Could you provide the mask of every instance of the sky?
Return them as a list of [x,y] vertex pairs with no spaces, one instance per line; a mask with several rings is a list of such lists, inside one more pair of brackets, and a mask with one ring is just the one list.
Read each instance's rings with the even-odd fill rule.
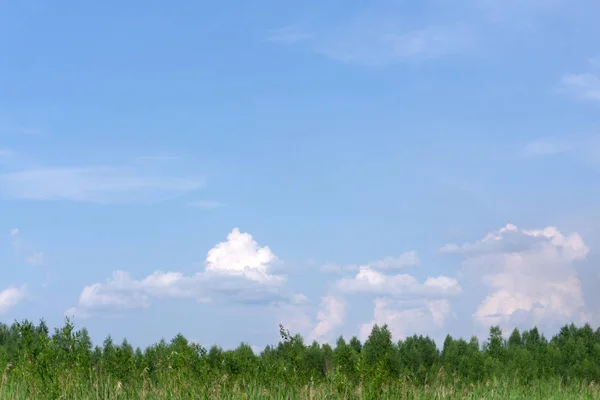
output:
[[61,326],[68,316],[98,344],[109,334],[142,347],[180,333],[202,344],[233,348],[243,341],[259,349],[279,341],[279,323],[310,341],[334,343],[338,336],[366,338],[374,324],[388,324],[396,341],[413,334],[428,335],[440,343],[446,335],[486,338],[490,325],[499,325],[505,332],[537,326],[550,336],[567,323],[600,325],[600,50],[597,0],[423,0],[352,0],[176,2],[107,0],[102,2],[6,0],[0,5],[0,322],[45,319],[50,326]]

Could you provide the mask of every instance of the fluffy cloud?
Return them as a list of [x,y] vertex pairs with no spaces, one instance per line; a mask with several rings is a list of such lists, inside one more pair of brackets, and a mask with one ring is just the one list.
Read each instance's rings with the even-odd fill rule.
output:
[[395,338],[402,338],[412,333],[419,332],[426,332],[443,326],[450,309],[450,305],[447,297],[460,295],[463,289],[456,279],[444,276],[429,277],[422,283],[412,276],[407,274],[385,275],[369,267],[361,267],[358,273],[352,278],[341,279],[337,283],[337,287],[341,292],[349,294],[356,293],[365,293],[377,296],[374,302],[374,319],[362,325],[360,329],[361,339],[366,339],[375,324],[388,324]]
[[363,341],[367,339],[374,325],[388,325],[395,339],[402,339],[412,334],[419,332],[430,331],[434,328],[441,328],[450,312],[450,305],[447,299],[428,300],[424,299],[417,301],[410,302],[393,300],[389,298],[379,298],[375,299],[374,317],[373,321],[361,325],[359,338]]
[[403,337],[410,333],[427,331],[444,325],[446,318],[450,312],[450,304],[447,298],[461,294],[462,288],[457,280],[446,276],[428,277],[422,282],[410,274],[393,274],[394,270],[405,267],[418,265],[420,261],[415,251],[407,252],[396,258],[387,258],[360,266],[335,266],[329,265],[321,269],[327,272],[353,272],[352,276],[338,279],[331,288],[332,295],[323,298],[317,322],[311,333],[312,338],[320,339],[329,336],[334,329],[342,325],[345,312],[345,297],[363,294],[374,296],[374,319],[361,326],[360,333],[363,340],[369,334],[374,324],[388,324],[395,337]]
[[263,283],[272,282],[280,282],[283,278],[278,276],[270,275],[267,269],[278,260],[268,246],[260,248],[249,233],[241,233],[236,227],[228,236],[227,241],[217,244],[214,248],[209,251],[205,264],[205,270],[213,273],[245,277],[251,280]]
[[317,323],[311,332],[310,337],[311,340],[320,340],[326,337],[338,327],[342,325],[344,321],[345,309],[345,304],[343,300],[332,296],[326,296],[321,299],[321,311],[318,312],[317,317]]
[[185,298],[203,302],[222,300],[247,304],[300,303],[306,299],[301,295],[288,294],[282,287],[286,277],[272,274],[270,268],[279,260],[268,246],[260,247],[250,234],[241,232],[236,227],[227,237],[226,241],[217,244],[209,251],[205,261],[204,270],[188,277],[179,272],[155,272],[140,280],[133,279],[125,271],[115,271],[111,279],[104,283],[96,283],[86,286],[81,293],[77,307],[68,309],[67,313],[86,317],[100,311],[145,308],[149,306],[153,298]]
[[26,294],[26,289],[24,286],[18,287],[12,286],[0,292],[0,313],[6,312],[11,308],[15,306],[19,303],[25,298]]
[[584,300],[576,266],[577,262],[585,259],[589,251],[579,233],[564,234],[554,227],[537,230],[521,229],[514,225],[509,224],[495,232],[491,232],[477,242],[460,245],[446,245],[441,250],[448,253],[460,254],[463,258],[463,273],[474,278],[488,288],[488,295],[479,305],[473,316],[475,320],[484,325],[513,325],[517,321],[538,324],[547,324],[578,321],[584,318]]
[[431,296],[449,296],[461,294],[462,289],[459,283],[455,279],[443,276],[435,277],[428,277],[422,284],[414,277],[407,274],[389,275],[385,275],[369,267],[361,267],[355,277],[342,279],[337,282],[337,288],[344,293],[369,293],[379,295],[385,295],[398,297]]

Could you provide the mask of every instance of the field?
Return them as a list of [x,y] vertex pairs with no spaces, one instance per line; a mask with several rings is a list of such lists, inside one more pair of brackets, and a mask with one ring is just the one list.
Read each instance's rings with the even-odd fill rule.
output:
[[85,329],[76,332],[68,319],[65,326],[50,334],[43,321],[38,326],[26,321],[9,326],[0,324],[0,360],[5,366],[0,384],[0,399],[308,399],[600,399],[600,329],[594,331],[588,324],[582,327],[566,326],[549,341],[534,328],[525,332],[514,331],[506,339],[498,327],[491,327],[489,338],[482,344],[474,337],[468,341],[447,337],[440,350],[429,337],[413,336],[394,343],[386,326],[375,326],[364,344],[355,337],[348,341],[340,337],[335,346],[316,343],[306,345],[301,336],[291,334],[280,326],[281,341],[276,345],[267,347],[258,355],[244,342],[236,349],[224,350],[215,345],[207,349],[178,335],[169,342],[163,340],[145,349],[134,349],[126,340],[117,346],[109,336],[101,346],[93,346]]
[[[121,382],[92,380],[64,388],[58,398],[95,399],[317,399],[479,399],[600,399],[600,392],[597,385],[584,383],[580,384],[563,385],[557,380],[538,381],[526,386],[506,380],[493,380],[478,384],[464,386],[460,385],[440,384],[416,386],[404,381],[391,382],[375,391],[359,386],[336,387],[332,384],[282,385],[274,387],[263,386],[259,383],[229,383],[225,377],[216,380],[207,388],[192,381],[182,382],[175,379],[171,382],[164,382],[157,386],[141,380],[132,385],[124,386]],[[25,382],[5,382],[0,391],[1,399],[37,399],[46,398],[46,393],[42,387],[32,391]]]

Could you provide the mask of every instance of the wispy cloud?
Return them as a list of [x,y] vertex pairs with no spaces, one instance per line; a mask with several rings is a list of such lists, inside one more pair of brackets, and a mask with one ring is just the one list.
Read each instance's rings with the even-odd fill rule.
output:
[[25,261],[31,265],[38,266],[43,264],[44,262],[44,253],[42,252],[36,252],[25,258]]
[[521,156],[529,158],[564,156],[568,157],[571,162],[577,163],[590,168],[598,168],[600,165],[600,135],[586,135],[582,136],[572,137],[568,139],[550,138],[542,138],[526,143],[521,150]]
[[574,150],[578,147],[576,142],[569,140],[550,138],[542,138],[530,142],[526,144],[522,152],[523,157],[550,156],[570,152]]
[[176,161],[181,159],[181,157],[168,155],[157,155],[153,156],[147,156],[137,157],[135,160],[136,163],[141,163],[139,164],[148,163],[162,163],[167,162]]
[[46,167],[32,168],[0,174],[0,193],[6,197],[34,200],[62,200],[97,203],[150,203],[174,197],[182,193],[198,189],[203,186],[203,179],[192,177],[181,177],[170,174],[159,174],[146,171],[138,167],[128,166],[84,166],[80,167]]
[[21,233],[19,228],[12,228],[10,231],[10,236],[12,241],[12,245],[18,255],[24,259],[24,261],[31,265],[36,266],[40,266],[44,264],[45,257],[43,252],[35,250],[32,246],[21,238]]
[[383,259],[367,263],[362,265],[354,264],[342,265],[330,263],[324,265],[320,267],[320,272],[325,273],[335,273],[358,272],[362,266],[379,270],[390,270],[399,269],[416,266],[420,264],[420,259],[415,251],[408,251],[397,257],[387,257]]
[[372,66],[382,66],[396,64],[407,59],[429,59],[462,52],[473,44],[473,40],[467,28],[461,25],[449,26],[431,26],[409,31],[403,30],[397,26],[361,21],[324,37],[316,46],[316,51],[332,59],[347,63],[354,63]]
[[561,83],[563,87],[575,96],[584,100],[588,100],[596,102],[600,104],[600,78],[598,75],[587,72],[586,73],[572,74],[566,74],[561,79]]
[[313,35],[304,31],[300,30],[297,25],[288,25],[288,26],[271,30],[268,35],[267,40],[274,42],[289,44],[295,43],[309,39],[313,37]]
[[370,66],[383,66],[396,64],[409,59],[429,59],[462,52],[471,47],[475,40],[469,29],[461,23],[437,24],[425,24],[419,27],[410,27],[405,17],[396,10],[379,10],[375,13],[363,9],[349,18],[345,18],[312,29],[312,34],[294,25],[271,31],[268,37],[269,41],[285,44],[303,44],[316,53],[337,61]]
[[201,209],[207,210],[219,208],[226,206],[222,203],[217,201],[193,201],[186,204],[188,205],[188,206]]
[[561,6],[565,4],[565,0],[530,0],[526,1],[520,0],[476,0],[475,2],[479,8],[483,10],[489,18],[498,22],[504,22],[508,20],[513,20],[517,19],[522,20],[525,18],[538,18],[545,13],[551,12],[556,10]]
[[25,126],[15,122],[5,117],[0,116],[0,135],[28,135],[35,136],[42,135],[43,131],[37,127]]
[[596,58],[589,61],[590,70],[578,73],[569,73],[562,76],[560,80],[560,84],[562,91],[572,95],[577,98],[594,102],[600,105],[600,61]]

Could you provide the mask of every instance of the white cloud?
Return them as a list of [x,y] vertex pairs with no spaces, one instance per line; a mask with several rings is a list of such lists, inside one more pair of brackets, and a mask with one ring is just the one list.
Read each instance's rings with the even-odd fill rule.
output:
[[445,245],[442,250],[459,254],[464,257],[463,270],[466,276],[471,276],[488,287],[489,292],[487,296],[479,305],[473,316],[475,320],[484,325],[512,325],[517,317],[520,320],[526,319],[528,324],[548,324],[575,321],[583,317],[584,310],[584,300],[575,262],[585,259],[589,251],[579,233],[564,234],[554,227],[537,230],[520,229],[511,223],[495,232],[491,232],[478,242],[456,245]]
[[105,203],[143,203],[163,200],[182,193],[198,189],[203,185],[203,180],[198,178],[184,178],[171,175],[161,175],[144,170],[137,167],[125,166],[121,167],[107,166],[88,166],[84,167],[49,167],[33,168],[1,173],[0,178],[0,194],[15,198],[35,200],[64,200],[80,202]]
[[279,281],[283,278],[268,274],[269,267],[278,260],[268,246],[260,247],[250,234],[240,232],[237,227],[227,236],[227,241],[219,243],[212,249],[209,252],[205,262],[205,268],[207,272],[213,272],[245,277],[260,282],[270,282]]
[[18,287],[12,286],[0,292],[0,314],[7,311],[22,301],[26,296],[26,290],[25,286]]
[[387,298],[375,298],[374,319],[367,323],[361,325],[359,337],[363,340],[367,339],[374,325],[377,324],[381,326],[387,324],[395,339],[402,339],[414,333],[422,333],[443,327],[445,321],[450,312],[450,306],[447,299],[429,300],[423,300],[415,302],[410,302],[398,301]]
[[401,297],[430,296],[452,296],[460,294],[462,289],[459,283],[455,279],[443,276],[435,277],[428,277],[424,283],[420,283],[415,277],[407,274],[389,275],[385,275],[369,267],[361,267],[355,277],[340,279],[336,285],[339,290],[344,293],[369,293],[377,295],[383,295]]
[[12,228],[10,231],[10,236],[13,237],[18,235],[19,233],[19,229],[17,228]]
[[[600,104],[600,76],[595,72],[572,73],[563,75],[560,81],[562,88],[567,92],[578,98],[595,102]],[[589,63],[593,70],[597,69],[597,60],[593,59]]]
[[140,280],[133,279],[126,271],[115,271],[111,279],[104,283],[96,283],[86,286],[81,293],[77,307],[68,310],[69,314],[77,314],[81,316],[88,316],[111,309],[123,310],[149,307],[153,299],[162,298],[184,298],[204,302],[221,300],[246,304],[298,304],[306,301],[306,297],[299,294],[291,294],[281,289],[286,277],[272,274],[270,267],[279,260],[268,246],[260,247],[250,234],[241,232],[238,228],[234,228],[225,241],[217,244],[208,252],[204,265],[204,270],[192,275],[187,276],[180,272],[163,272],[157,271]]
[[345,313],[345,304],[343,300],[332,296],[326,296],[321,299],[321,311],[318,312],[317,317],[317,323],[311,332],[309,337],[311,341],[316,340],[318,341],[328,337],[334,330],[343,324]]
[[[395,337],[405,337],[409,332],[426,331],[443,326],[447,316],[450,312],[450,304],[447,298],[460,295],[462,291],[462,287],[456,279],[445,276],[429,277],[422,282],[410,274],[389,274],[392,270],[406,266],[419,264],[419,260],[415,252],[408,252],[397,258],[388,258],[359,267],[354,276],[337,280],[332,289],[333,292],[348,296],[359,294],[367,294],[375,297],[374,319],[360,327],[360,334],[363,340],[368,336],[374,324],[388,324]],[[319,321],[313,331],[313,337],[319,337],[330,333],[344,321],[335,319],[335,304],[323,303]]]

